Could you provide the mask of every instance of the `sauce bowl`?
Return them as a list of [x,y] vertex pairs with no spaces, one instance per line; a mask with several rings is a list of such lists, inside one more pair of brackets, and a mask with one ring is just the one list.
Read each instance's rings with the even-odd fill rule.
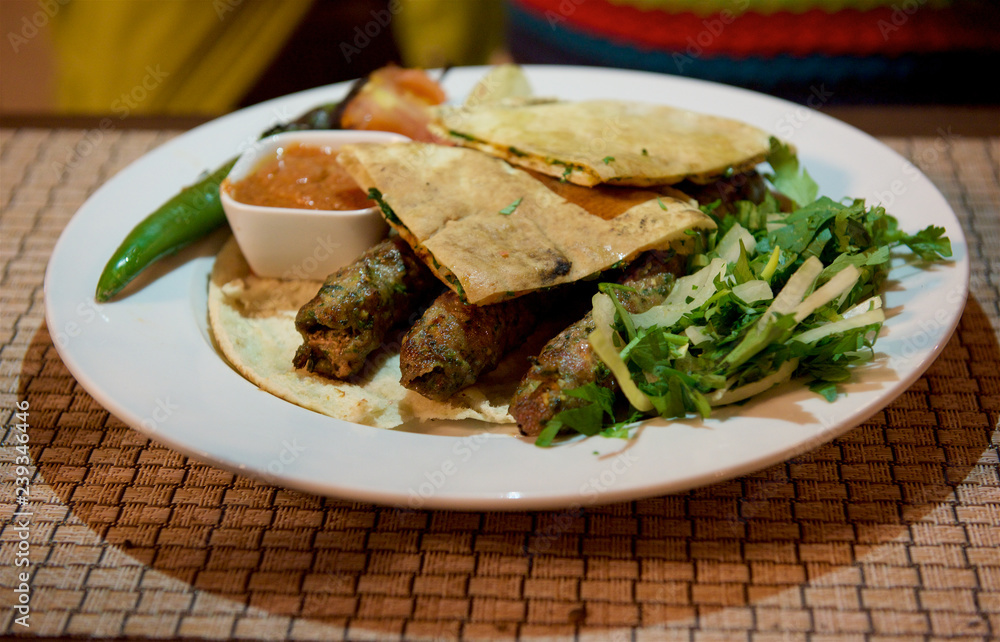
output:
[[259,276],[272,278],[322,280],[342,266],[347,265],[386,235],[388,228],[377,206],[348,210],[327,210],[255,205],[238,201],[233,196],[233,185],[253,174],[264,163],[279,156],[287,148],[296,144],[321,148],[333,152],[346,144],[372,142],[382,143],[410,141],[406,136],[390,132],[349,130],[324,130],[280,133],[257,141],[242,154],[220,187],[220,200],[236,241],[253,272]]

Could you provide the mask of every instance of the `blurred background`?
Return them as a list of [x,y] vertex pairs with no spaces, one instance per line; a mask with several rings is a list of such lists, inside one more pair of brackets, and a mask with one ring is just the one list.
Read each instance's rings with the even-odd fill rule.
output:
[[999,105],[1000,97],[1000,1],[987,0],[0,0],[0,115],[48,114],[141,116],[176,115],[207,118],[294,91],[358,77],[389,62],[421,68],[506,61],[597,65],[650,70],[718,81],[784,97],[807,105]]

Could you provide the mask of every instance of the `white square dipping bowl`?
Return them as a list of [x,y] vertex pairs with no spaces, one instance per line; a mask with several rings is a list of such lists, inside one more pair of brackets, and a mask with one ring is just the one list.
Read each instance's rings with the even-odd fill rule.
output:
[[220,200],[236,240],[251,269],[259,276],[272,278],[324,280],[328,275],[351,262],[386,235],[388,227],[377,206],[354,210],[323,210],[253,205],[237,201],[230,194],[231,186],[251,174],[266,160],[275,157],[288,145],[299,144],[335,150],[346,144],[373,142],[407,142],[410,138],[393,132],[350,130],[311,130],[281,133],[257,141],[241,155],[220,187]]

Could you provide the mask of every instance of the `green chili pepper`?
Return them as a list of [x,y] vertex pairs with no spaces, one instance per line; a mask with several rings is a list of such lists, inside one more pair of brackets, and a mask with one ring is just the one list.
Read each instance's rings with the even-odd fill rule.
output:
[[[107,301],[122,289],[150,264],[205,236],[226,222],[219,195],[219,187],[237,159],[232,159],[197,182],[186,187],[139,223],[126,237],[107,263],[98,281],[95,297],[98,302]],[[315,129],[339,129],[341,104],[346,104],[346,100],[342,103],[326,104],[313,109],[291,122],[271,128],[262,137],[282,132]]]
[[200,181],[185,188],[138,224],[123,241],[107,263],[99,279],[95,296],[97,301],[106,301],[116,294],[146,267],[163,256],[173,253],[222,225],[226,219],[220,202],[219,185],[228,174],[234,163],[234,158]]

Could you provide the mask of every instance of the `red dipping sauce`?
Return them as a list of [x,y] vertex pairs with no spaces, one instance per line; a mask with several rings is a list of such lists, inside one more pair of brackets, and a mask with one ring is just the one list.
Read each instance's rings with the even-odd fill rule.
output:
[[264,162],[251,174],[230,186],[229,193],[235,200],[251,205],[322,210],[349,210],[364,209],[375,205],[336,160],[337,151],[326,148],[295,143],[279,150],[278,156]]

